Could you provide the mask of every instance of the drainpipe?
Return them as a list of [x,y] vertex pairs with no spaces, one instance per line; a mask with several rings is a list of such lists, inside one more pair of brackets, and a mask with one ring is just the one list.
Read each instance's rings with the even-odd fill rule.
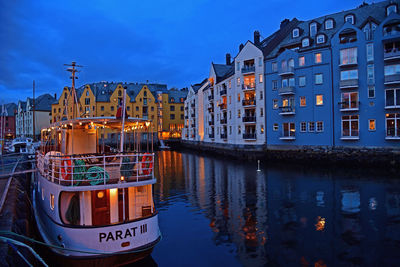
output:
[[331,60],[330,68],[331,70],[331,78],[332,102],[332,149],[335,148],[335,119],[334,96],[334,89],[333,72],[333,60],[334,62],[332,51],[332,47],[330,47],[329,50],[330,50]]

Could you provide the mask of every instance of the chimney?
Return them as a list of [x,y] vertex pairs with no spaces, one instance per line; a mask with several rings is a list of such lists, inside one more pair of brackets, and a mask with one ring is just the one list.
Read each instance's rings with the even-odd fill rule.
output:
[[226,65],[230,65],[231,63],[231,56],[228,52],[226,55]]
[[243,49],[244,45],[241,43],[239,46],[239,52]]
[[255,45],[259,45],[260,41],[260,35],[259,31],[255,30],[257,31],[254,31],[254,43]]
[[280,29],[281,29],[289,23],[291,21],[289,19],[285,19],[281,21],[280,25]]
[[57,95],[58,94],[54,93],[54,98],[57,99]]

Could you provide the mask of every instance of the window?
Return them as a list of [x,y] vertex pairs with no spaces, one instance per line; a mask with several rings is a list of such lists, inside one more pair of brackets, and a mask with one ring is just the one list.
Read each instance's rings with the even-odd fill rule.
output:
[[281,69],[282,71],[286,71],[287,69],[287,64],[286,60],[282,60],[284,61],[281,61]]
[[320,53],[316,53],[315,56],[315,63],[322,63],[322,54]]
[[387,76],[393,75],[400,74],[400,64],[395,64],[391,65],[386,65],[384,68],[384,75]]
[[282,131],[283,129],[282,135],[283,133],[283,137],[294,137],[295,135],[295,124],[293,123],[283,123],[283,127]]
[[317,31],[317,23],[314,22],[310,24],[310,36],[312,37],[316,35]]
[[262,64],[262,58],[260,57],[258,59],[259,65],[261,68]]
[[85,98],[85,105],[90,105],[90,98]]
[[317,106],[322,105],[323,105],[323,95],[316,95],[316,104]]
[[393,137],[400,138],[400,113],[394,113],[392,114],[386,114],[386,136],[389,137]]
[[101,111],[104,111],[104,106],[101,106]]
[[348,15],[346,16],[345,17],[345,22],[349,22],[350,24],[354,24],[354,15]]
[[240,62],[237,62],[236,65],[237,66],[236,69],[238,72],[240,69]]
[[366,45],[367,55],[367,61],[373,61],[374,57],[374,50],[373,43],[370,43]]
[[317,36],[317,44],[321,44],[325,43],[325,35],[321,34]]
[[306,132],[306,122],[300,122],[300,132]]
[[[154,107],[152,105],[151,110],[152,111],[154,111]],[[181,107],[181,111],[183,111],[183,107]]]
[[240,77],[238,77],[237,80],[237,86],[240,86]]
[[263,134],[264,134],[264,125],[261,125],[260,129],[260,133]]
[[359,135],[359,116],[357,115],[352,115],[350,116],[342,116],[342,137],[358,137]]
[[327,19],[325,22],[325,28],[326,30],[334,28],[333,27],[333,19]]
[[181,115],[181,120],[185,119],[184,118],[184,115],[182,113]]
[[397,6],[394,4],[390,5],[386,8],[386,15],[388,16],[392,13],[397,13]]
[[239,92],[237,96],[238,102],[240,102],[240,94]]
[[294,87],[295,85],[295,78],[290,78],[288,79],[282,79],[282,88],[289,87]]
[[111,106],[111,111],[114,111],[114,106]]
[[299,58],[299,66],[304,66],[305,64],[305,58],[306,57],[302,56],[300,57]]
[[305,107],[306,105],[306,97],[304,96],[300,96],[300,105],[301,107]]
[[385,103],[386,101],[385,107],[388,108],[400,107],[400,89],[387,89],[385,92]]
[[139,107],[137,105],[136,107],[136,111],[139,111]]
[[279,125],[276,123],[274,123],[273,126],[273,131],[278,131],[279,129]]
[[295,38],[299,37],[299,30],[300,29],[297,28],[293,29],[292,33],[292,37]]
[[369,127],[369,131],[375,131],[376,129],[376,120],[374,119],[369,119],[368,122]]
[[367,67],[367,78],[368,84],[373,84],[375,83],[374,74],[374,64],[369,64]]
[[51,210],[54,210],[54,195],[52,194],[50,194],[50,204]]
[[302,47],[308,47],[310,45],[309,40],[309,38],[306,38],[302,40]]
[[304,76],[300,76],[299,79],[299,86],[302,87],[306,85],[306,77]]
[[308,122],[308,132],[314,132],[315,130],[315,123],[313,122]]
[[324,128],[323,122],[321,121],[317,121],[317,127],[316,131],[319,132],[323,132]]
[[263,117],[263,108],[260,108],[260,117]]
[[358,70],[348,70],[344,71],[341,71],[341,81],[347,80],[358,79]]
[[375,98],[375,86],[371,85],[369,86],[368,87],[368,98]]
[[318,85],[323,83],[323,75],[321,74],[315,74],[315,84],[316,84]]
[[277,67],[277,63],[276,62],[272,62],[271,65],[271,71],[273,72],[277,72],[278,68]]
[[344,65],[357,64],[357,48],[355,47],[351,48],[341,49],[340,52],[340,65]]
[[278,86],[278,81],[277,80],[273,80],[272,83],[272,88],[273,90],[277,90]]
[[278,109],[278,100],[277,99],[273,99],[273,109]]
[[130,106],[127,106],[127,111],[130,111]]
[[241,118],[241,112],[239,108],[238,113],[238,118]]
[[260,91],[259,96],[260,94],[260,100],[264,99],[263,98],[263,91]]
[[293,69],[295,64],[294,63],[294,59],[289,59],[288,62],[288,70],[289,70]]
[[229,96],[229,104],[231,104],[231,96]]
[[170,114],[170,119],[173,120],[175,119],[175,114]]
[[[182,111],[184,111],[184,106],[181,106],[180,109]],[[154,109],[154,107],[151,107],[152,112]]]
[[229,126],[229,133],[231,136],[232,132],[232,126]]
[[238,134],[241,134],[241,126],[239,124],[238,129]]
[[175,106],[171,105],[170,107],[170,111],[175,111]]
[[358,92],[346,92],[341,94],[341,98],[342,100],[341,105],[341,109],[358,109],[359,105],[358,96]]
[[229,89],[231,89],[231,81],[233,80],[229,80],[229,84],[228,85]]
[[259,83],[262,83],[263,81],[263,74],[259,74]]

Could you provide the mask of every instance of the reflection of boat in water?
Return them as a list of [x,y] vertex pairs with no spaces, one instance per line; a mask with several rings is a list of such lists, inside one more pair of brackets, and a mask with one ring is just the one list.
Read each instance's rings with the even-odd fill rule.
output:
[[169,146],[165,145],[164,140],[161,139],[159,140],[160,144],[159,149],[162,150],[168,150],[171,148]]

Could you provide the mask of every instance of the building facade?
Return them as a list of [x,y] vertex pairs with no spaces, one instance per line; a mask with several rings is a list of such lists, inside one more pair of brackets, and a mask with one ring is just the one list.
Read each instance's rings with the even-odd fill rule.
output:
[[1,118],[0,129],[1,133],[0,136],[5,138],[3,139],[13,139],[16,137],[16,133],[15,118],[17,110],[17,105],[14,103],[10,103],[6,104],[1,105]]

